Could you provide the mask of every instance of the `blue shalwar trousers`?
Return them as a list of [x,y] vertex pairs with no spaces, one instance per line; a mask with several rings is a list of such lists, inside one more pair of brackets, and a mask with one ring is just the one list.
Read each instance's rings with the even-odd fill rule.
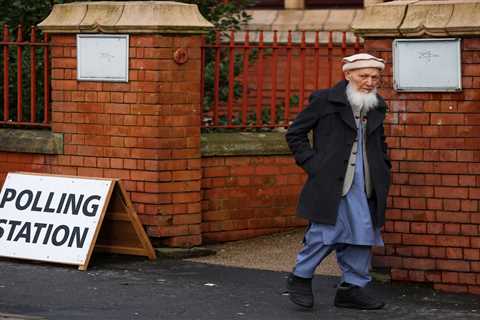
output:
[[368,202],[365,190],[363,158],[363,126],[360,120],[357,124],[358,148],[353,181],[350,189],[340,202],[336,224],[332,226],[311,222],[305,234],[304,241],[304,247],[297,256],[296,263],[293,273],[297,276],[304,278],[312,278],[316,267],[334,250],[336,251],[337,261],[342,273],[342,282],[364,287],[371,279],[369,272],[371,261],[371,245],[382,246],[383,242],[381,236],[380,229],[373,226]]
[[304,248],[300,252],[297,257],[296,264],[294,271],[294,275],[304,278],[312,278],[316,267],[335,249],[337,261],[342,273],[342,277],[341,282],[345,282],[363,287],[372,280],[369,275],[369,271],[371,260],[371,246],[346,244],[347,243],[324,244],[321,237],[318,237],[318,224],[312,224],[307,232],[305,236]]

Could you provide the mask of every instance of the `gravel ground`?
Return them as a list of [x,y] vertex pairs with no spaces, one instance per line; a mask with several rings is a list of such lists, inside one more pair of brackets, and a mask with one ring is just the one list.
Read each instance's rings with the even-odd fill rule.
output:
[[[197,258],[185,259],[189,261],[228,266],[265,270],[290,272],[294,266],[296,255],[302,247],[302,242],[304,229],[300,229],[292,231],[250,239],[209,246],[207,247],[218,251],[215,255]],[[331,253],[316,270],[316,274],[337,276],[341,273],[337,267],[334,253]]]

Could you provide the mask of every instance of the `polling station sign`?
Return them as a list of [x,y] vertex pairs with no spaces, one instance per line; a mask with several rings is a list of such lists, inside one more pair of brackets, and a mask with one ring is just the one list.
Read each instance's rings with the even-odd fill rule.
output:
[[113,189],[114,181],[106,179],[102,179],[43,175],[19,173],[9,173],[0,194],[0,256],[10,257],[78,265],[85,265],[88,260],[100,226]]

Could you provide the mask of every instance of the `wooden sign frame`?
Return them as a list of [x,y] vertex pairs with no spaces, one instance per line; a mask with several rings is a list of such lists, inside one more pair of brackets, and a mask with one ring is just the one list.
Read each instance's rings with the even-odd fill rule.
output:
[[[82,271],[87,270],[92,254],[94,250],[113,253],[147,256],[151,260],[156,259],[155,251],[128,196],[119,179],[114,179],[91,177],[84,177],[64,175],[45,174],[25,172],[12,172],[12,174],[16,174],[36,176],[55,177],[73,179],[94,180],[107,181],[111,182],[106,192],[105,201],[99,216],[92,239],[88,245],[89,245],[85,259],[78,267]],[[29,258],[21,257],[25,259],[77,265],[76,263],[46,260],[38,258]],[[9,256],[5,255],[6,257],[16,258],[13,256]]]
[[[101,220],[94,236],[95,250],[104,252],[124,254],[143,256],[147,256],[150,260],[155,260],[156,256],[155,251],[146,233],[126,192],[118,179],[113,179],[112,188],[112,192],[108,200],[105,214],[102,213]],[[91,255],[91,251],[94,246],[91,246],[85,265],[79,267],[80,270],[86,270]],[[123,234],[123,238],[116,237],[119,233]]]

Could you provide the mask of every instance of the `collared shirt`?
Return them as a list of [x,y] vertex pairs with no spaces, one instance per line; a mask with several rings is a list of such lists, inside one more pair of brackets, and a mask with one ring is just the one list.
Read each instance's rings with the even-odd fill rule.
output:
[[[364,179],[365,185],[365,189],[367,194],[367,198],[370,198],[372,193],[372,183],[370,174],[370,170],[368,160],[366,152],[366,135],[367,117],[366,113],[358,107],[352,105],[352,110],[356,125],[357,129],[357,136],[352,146],[351,152],[349,157],[348,162],[347,168],[345,173],[344,182],[342,190],[342,196],[345,196],[349,191],[352,185],[353,181],[356,163],[357,154],[361,151],[363,158]],[[362,144],[361,148],[357,145]],[[358,138],[361,136],[361,140]],[[358,130],[359,128],[362,130]]]
[[327,245],[338,243],[344,243],[358,245],[383,246],[383,242],[379,228],[374,228],[372,222],[370,210],[367,197],[365,190],[363,157],[363,126],[360,121],[358,128],[358,151],[356,159],[353,181],[352,185],[345,197],[341,197],[338,213],[337,220],[335,225],[320,225],[323,243]]

